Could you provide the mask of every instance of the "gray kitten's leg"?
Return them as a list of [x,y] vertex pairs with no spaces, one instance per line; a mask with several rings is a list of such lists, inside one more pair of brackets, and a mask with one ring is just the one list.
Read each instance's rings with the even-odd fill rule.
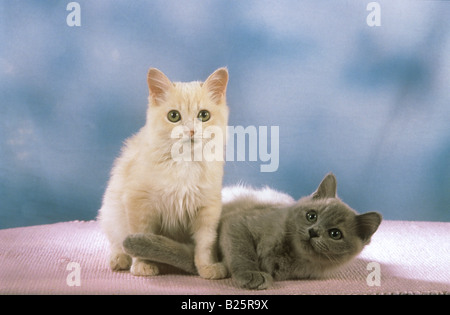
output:
[[259,289],[257,290],[267,289],[272,284],[273,280],[272,276],[265,272],[259,270],[257,253],[254,246],[254,242],[250,235],[241,232],[239,235],[227,235],[226,241],[222,243],[222,247],[223,255],[227,261],[232,277],[240,287],[250,289]]
[[168,264],[192,274],[198,274],[197,270],[194,263],[194,247],[191,245],[180,243],[166,237],[160,235],[150,234],[134,234],[127,236],[123,243],[124,251],[131,256],[146,260]]

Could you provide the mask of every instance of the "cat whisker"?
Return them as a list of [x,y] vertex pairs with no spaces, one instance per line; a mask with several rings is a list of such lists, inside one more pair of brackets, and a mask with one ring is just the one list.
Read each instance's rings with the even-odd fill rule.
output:
[[324,243],[320,241],[319,241],[315,243],[317,247],[321,250],[325,251],[329,251],[329,247]]
[[329,260],[334,263],[339,263],[338,259],[334,257],[333,256],[328,254],[325,252],[321,253]]

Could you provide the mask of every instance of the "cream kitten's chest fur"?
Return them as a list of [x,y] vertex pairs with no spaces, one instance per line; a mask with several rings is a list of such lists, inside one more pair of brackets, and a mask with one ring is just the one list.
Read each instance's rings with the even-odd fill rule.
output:
[[[111,195],[125,208],[129,198],[137,198],[148,201],[152,205],[141,209],[141,216],[157,211],[160,219],[158,226],[162,233],[182,241],[189,236],[191,224],[199,208],[209,204],[208,196],[212,196],[220,187],[214,177],[219,177],[222,172],[220,165],[216,165],[215,170],[210,163],[166,160],[158,161],[157,149],[147,145],[147,140],[143,143],[138,139],[143,136],[137,135],[127,143],[127,152],[117,161],[112,182]],[[119,213],[124,216],[121,220],[127,221],[127,211]],[[211,172],[215,172],[215,176],[208,176]]]

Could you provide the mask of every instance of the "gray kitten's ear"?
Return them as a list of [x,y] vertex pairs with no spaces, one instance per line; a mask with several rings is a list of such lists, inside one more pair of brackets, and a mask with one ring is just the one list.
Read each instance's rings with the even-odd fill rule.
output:
[[324,178],[317,189],[312,195],[313,200],[314,199],[329,198],[336,198],[337,188],[337,182],[335,177],[333,173],[328,173]]
[[379,226],[382,220],[381,214],[374,212],[369,212],[356,216],[356,230],[358,235],[365,244],[369,244],[371,236],[375,233]]
[[172,82],[165,76],[163,72],[155,68],[150,68],[148,72],[147,80],[151,99],[153,100],[153,103],[157,105],[164,97],[166,92],[173,86]]
[[209,93],[212,100],[218,104],[220,104],[225,101],[226,90],[228,81],[228,73],[227,69],[223,67],[218,69],[208,77],[206,81],[203,83],[203,87],[207,89]]

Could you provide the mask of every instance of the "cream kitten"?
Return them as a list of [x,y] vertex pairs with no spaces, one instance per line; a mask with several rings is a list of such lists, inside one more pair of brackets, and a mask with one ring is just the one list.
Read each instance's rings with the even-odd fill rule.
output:
[[[201,158],[185,159],[174,158],[174,146],[182,143],[184,148],[190,148],[188,155],[193,155],[194,150],[203,147],[207,140],[201,132],[209,127],[220,128],[220,143],[225,143],[228,109],[226,102],[226,89],[229,75],[225,68],[218,69],[204,82],[173,83],[159,70],[153,68],[148,71],[149,101],[146,124],[139,132],[127,140],[113,167],[98,218],[111,246],[110,265],[113,270],[131,269],[131,274],[145,276],[159,274],[158,265],[147,260],[132,258],[123,251],[122,244],[127,235],[139,233],[152,233],[166,236],[179,242],[195,244],[195,265],[201,277],[212,279],[223,278],[228,273],[223,265],[217,262],[217,258],[213,250],[221,211],[221,194],[224,158],[210,161]],[[174,137],[174,128],[182,131],[182,137]]]

